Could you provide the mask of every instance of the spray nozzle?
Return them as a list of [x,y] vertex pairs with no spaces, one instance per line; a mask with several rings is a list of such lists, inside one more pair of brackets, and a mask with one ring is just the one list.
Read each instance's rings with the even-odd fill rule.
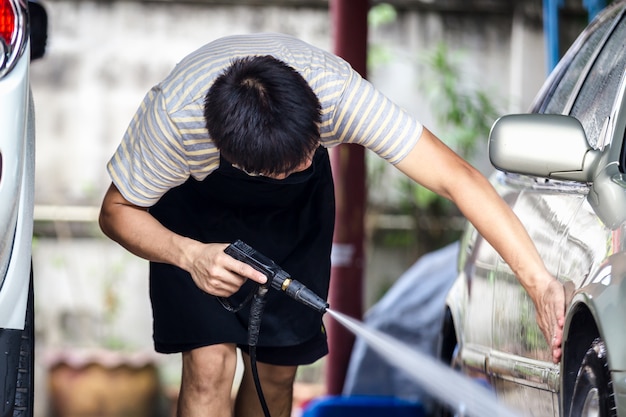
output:
[[329,306],[327,302],[298,281],[291,278],[289,274],[280,267],[273,261],[260,253],[242,241],[238,240],[226,248],[225,252],[232,257],[249,265],[266,275],[269,283],[272,288],[282,291],[295,300],[323,314]]

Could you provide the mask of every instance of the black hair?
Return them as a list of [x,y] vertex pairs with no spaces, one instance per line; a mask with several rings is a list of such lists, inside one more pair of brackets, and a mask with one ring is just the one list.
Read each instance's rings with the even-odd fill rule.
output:
[[319,100],[308,84],[298,72],[283,62],[271,56],[252,56],[234,60],[228,68],[216,79],[205,97],[204,112],[207,128],[211,137],[224,158],[250,172],[269,174],[285,173],[293,170],[306,160],[320,143],[319,125],[321,121],[321,108]]

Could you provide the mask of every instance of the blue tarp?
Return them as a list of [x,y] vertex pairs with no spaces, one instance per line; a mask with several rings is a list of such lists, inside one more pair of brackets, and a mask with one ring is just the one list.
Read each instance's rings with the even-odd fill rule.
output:
[[[446,296],[457,275],[457,257],[460,243],[456,242],[439,250],[423,256],[404,273],[379,302],[374,305],[365,315],[364,320],[366,325],[381,331],[411,346],[423,353],[427,353],[435,357],[439,333],[442,323]],[[344,395],[372,395],[391,396],[408,400],[421,402],[428,406],[430,400],[416,382],[398,369],[393,367],[366,345],[364,341],[357,337],[353,350],[344,386]]]

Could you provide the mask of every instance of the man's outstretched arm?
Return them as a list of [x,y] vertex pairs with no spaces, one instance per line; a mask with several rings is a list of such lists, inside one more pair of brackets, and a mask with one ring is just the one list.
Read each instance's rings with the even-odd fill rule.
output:
[[561,357],[561,346],[564,322],[565,298],[563,285],[549,273],[526,230],[517,217],[482,174],[450,149],[425,128],[422,136],[409,154],[396,166],[405,174],[418,183],[455,203],[464,215],[509,265],[533,301],[536,308],[538,324],[552,350],[553,362],[558,363]]

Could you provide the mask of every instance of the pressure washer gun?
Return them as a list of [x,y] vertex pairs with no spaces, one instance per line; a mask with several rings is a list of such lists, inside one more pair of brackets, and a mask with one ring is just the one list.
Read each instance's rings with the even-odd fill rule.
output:
[[326,301],[298,281],[291,278],[291,276],[273,261],[260,253],[242,241],[238,240],[226,247],[225,252],[234,258],[251,266],[258,271],[266,275],[268,282],[272,288],[285,292],[289,297],[321,313],[325,313],[329,305]]

